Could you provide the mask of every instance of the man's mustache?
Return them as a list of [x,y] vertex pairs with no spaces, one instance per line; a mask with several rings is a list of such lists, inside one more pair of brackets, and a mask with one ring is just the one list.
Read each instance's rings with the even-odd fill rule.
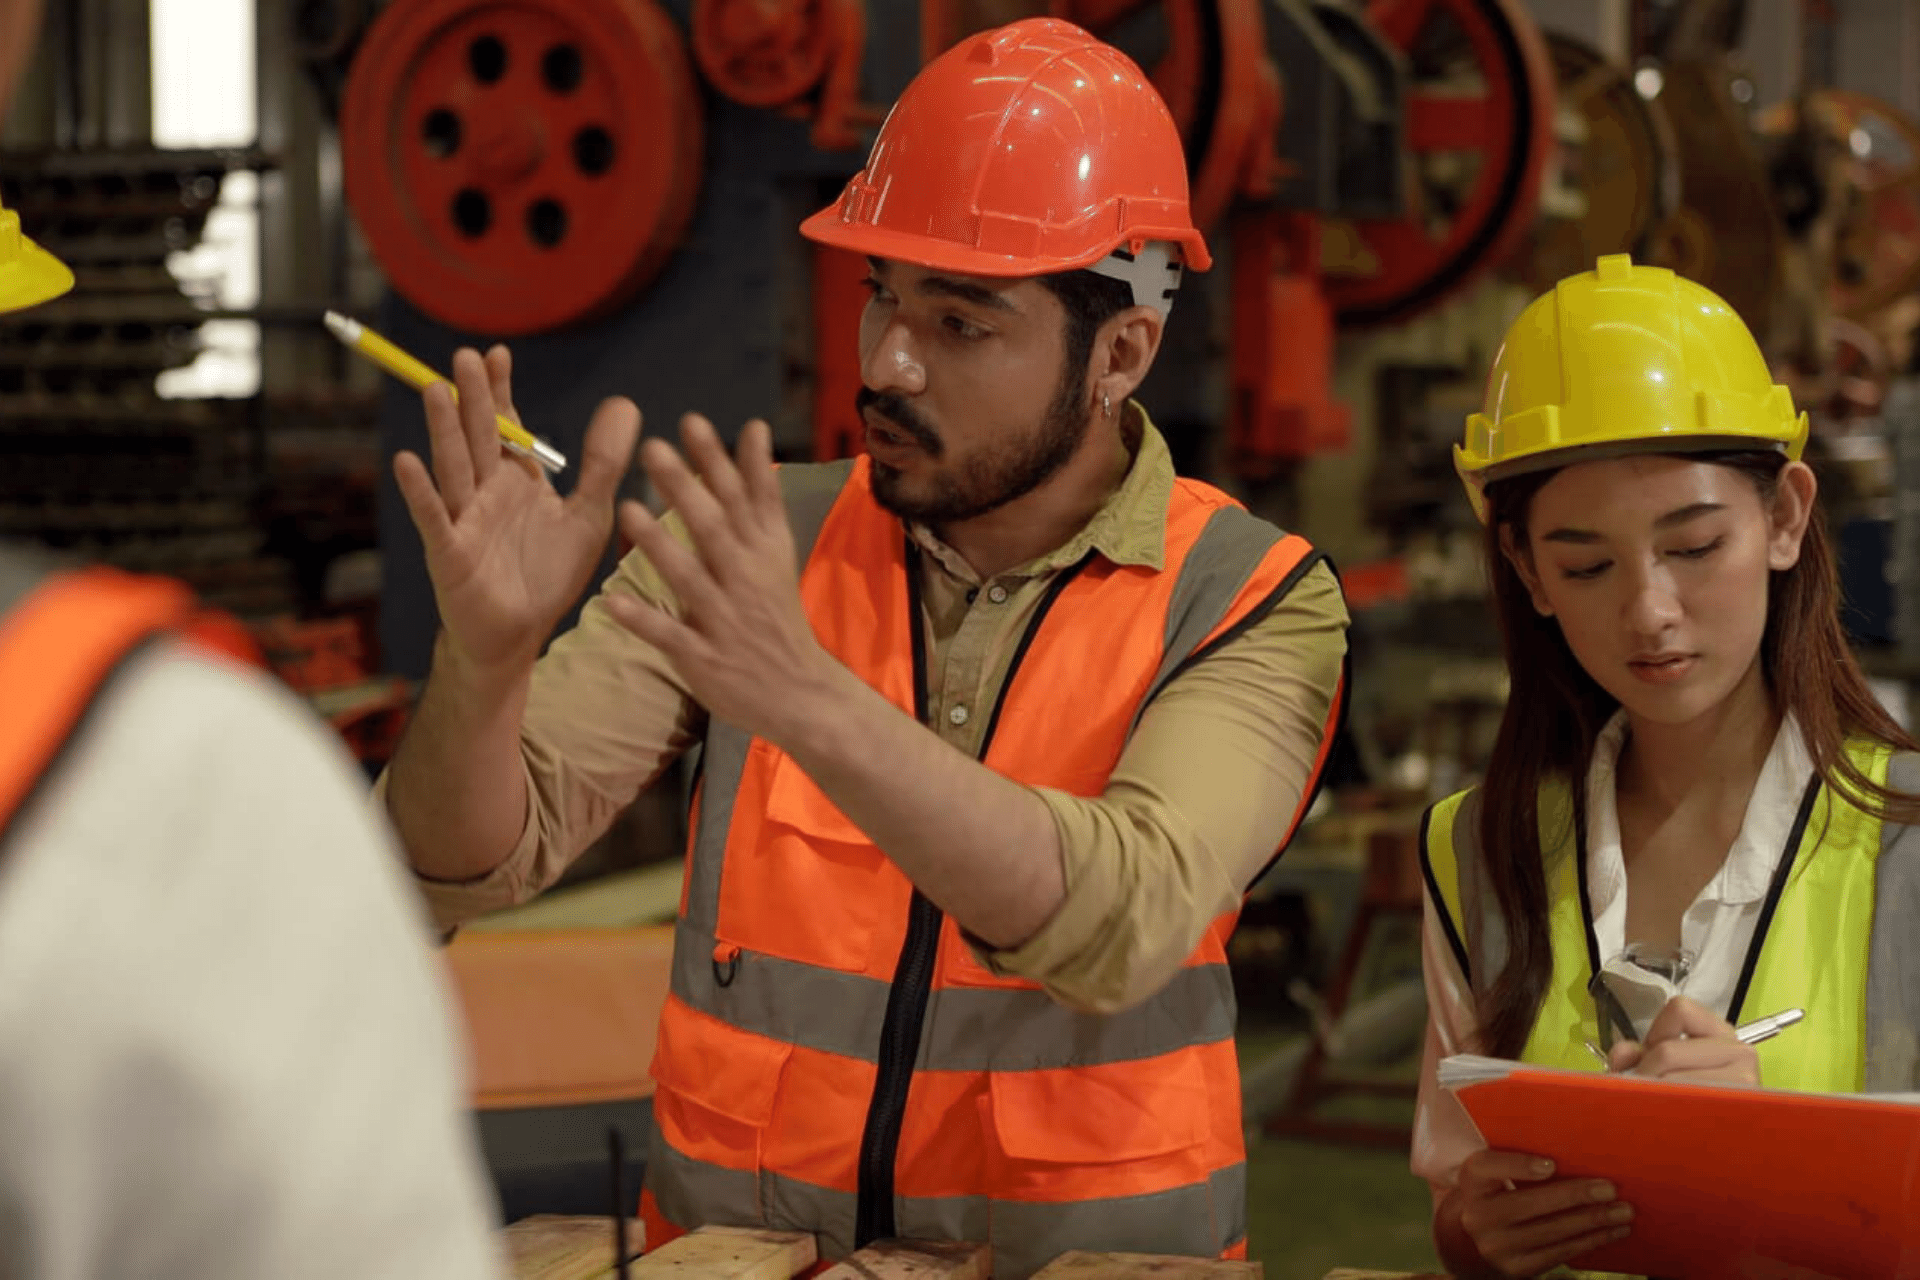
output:
[[939,456],[943,449],[943,443],[939,435],[919,414],[910,402],[893,392],[878,392],[863,386],[856,393],[856,409],[864,414],[869,408],[932,455]]

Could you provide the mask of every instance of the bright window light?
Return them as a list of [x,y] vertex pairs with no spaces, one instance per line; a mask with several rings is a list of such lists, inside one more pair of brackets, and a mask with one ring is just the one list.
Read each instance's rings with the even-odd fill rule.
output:
[[[163,148],[246,147],[257,139],[255,0],[151,0],[152,117],[154,145]],[[166,265],[189,295],[211,309],[251,308],[259,303],[259,181],[251,171],[228,174],[198,245],[170,256]],[[201,326],[202,354],[191,364],[160,375],[157,392],[168,399],[254,395],[260,390],[260,331],[257,322],[223,320]]]

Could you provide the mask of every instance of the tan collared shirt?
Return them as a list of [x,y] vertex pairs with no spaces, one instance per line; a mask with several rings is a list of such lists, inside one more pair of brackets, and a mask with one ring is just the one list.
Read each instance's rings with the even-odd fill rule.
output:
[[[1238,901],[1292,824],[1319,751],[1345,651],[1346,610],[1336,580],[1319,564],[1265,619],[1173,680],[1146,711],[1101,796],[1086,799],[1036,787],[1056,817],[1067,897],[1052,919],[1021,947],[989,957],[994,967],[1038,981],[1069,1006],[1107,1011],[1143,999],[1172,977],[1213,919]],[[617,623],[602,604],[605,594],[626,591],[673,612],[678,604],[651,564],[630,554],[536,667],[521,739],[531,798],[526,827],[513,853],[487,877],[461,885],[423,882],[437,918],[446,926],[531,897],[553,882],[634,797],[703,733],[705,715],[660,653]],[[1051,553],[985,581],[925,527],[909,526],[922,549],[922,604],[928,644],[928,728],[973,755],[1017,645],[1053,578],[1092,550],[1117,564],[1163,569],[1166,514],[1175,475],[1165,442],[1141,413],[1141,445],[1123,482],[1079,534]]]

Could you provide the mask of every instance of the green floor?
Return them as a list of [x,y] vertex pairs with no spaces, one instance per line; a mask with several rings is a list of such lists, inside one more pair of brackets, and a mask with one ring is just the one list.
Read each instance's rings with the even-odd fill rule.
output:
[[[1388,1147],[1263,1138],[1249,1148],[1249,1254],[1264,1264],[1267,1280],[1319,1280],[1336,1267],[1416,1272],[1440,1270],[1430,1238],[1431,1195],[1426,1184],[1410,1174],[1405,1142]],[[1411,1126],[1412,1100],[1347,1094],[1330,1100],[1315,1113],[1319,1119]],[[1294,1018],[1277,1023],[1257,1012],[1243,1015],[1239,1044],[1243,1068],[1300,1036],[1305,1028]],[[1363,1073],[1366,1079],[1412,1083],[1417,1077],[1419,1055],[1411,1050],[1404,1060]],[[1397,972],[1391,964],[1374,972]]]
[[[1431,1198],[1426,1185],[1408,1173],[1406,1153],[1398,1149],[1365,1148],[1264,1138],[1249,1150],[1249,1256],[1264,1263],[1267,1280],[1318,1280],[1337,1266],[1413,1272],[1438,1270],[1429,1232]],[[1397,1109],[1372,1103],[1366,1110],[1383,1119]],[[1337,1105],[1328,1107],[1329,1116],[1348,1109]],[[1410,1105],[1396,1108],[1410,1117]]]

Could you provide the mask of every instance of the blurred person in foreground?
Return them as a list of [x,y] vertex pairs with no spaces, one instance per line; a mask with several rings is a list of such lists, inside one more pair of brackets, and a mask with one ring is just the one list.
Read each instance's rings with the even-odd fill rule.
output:
[[[251,644],[234,623],[202,613],[181,585],[104,569],[55,566],[18,547],[0,551],[0,1001],[0,1276],[56,1280],[113,1275],[165,1280],[480,1278],[501,1275],[488,1198],[464,1098],[459,1040],[411,883],[344,750],[294,699],[242,660]],[[73,286],[69,270],[22,234],[16,214],[0,209],[0,312],[38,305]],[[0,116],[34,44],[40,0],[0,0]]]

